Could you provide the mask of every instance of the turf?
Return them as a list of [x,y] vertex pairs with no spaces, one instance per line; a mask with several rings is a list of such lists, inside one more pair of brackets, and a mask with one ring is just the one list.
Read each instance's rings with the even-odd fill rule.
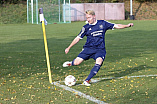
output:
[[[90,87],[82,86],[72,86],[71,88],[75,89],[81,92],[94,97],[98,99],[107,103],[120,104],[124,103],[127,104],[142,104],[146,103],[148,104],[157,103],[157,89],[156,91],[157,83],[156,85],[157,78],[156,76],[152,77],[142,77],[130,78],[126,76],[151,75],[157,75],[157,46],[156,48],[157,40],[156,29],[157,25],[157,21],[110,21],[110,22],[126,24],[132,22],[134,23],[134,27],[130,28],[122,29],[118,30],[116,29],[107,31],[105,39],[106,41],[106,47],[107,53],[106,58],[103,65],[98,73],[94,78],[109,78],[92,84]],[[0,103],[4,104],[4,103],[8,104],[12,103],[21,104],[26,104],[30,103],[37,104],[46,104],[48,103],[53,104],[58,104],[62,103],[73,104],[75,103],[80,104],[94,104],[94,102],[88,100],[82,97],[76,95],[59,87],[53,85],[49,83],[46,62],[44,47],[43,37],[41,25],[24,24],[10,25],[0,25],[0,94]],[[62,66],[63,62],[68,60],[72,60],[78,55],[81,50],[86,40],[86,38],[82,40],[71,49],[69,53],[65,56],[64,50],[78,34],[85,22],[73,22],[70,24],[52,24],[46,26],[46,32],[48,43],[52,75],[52,81],[64,81],[64,79],[67,75],[71,74],[75,76],[77,80],[77,84],[80,84],[86,78],[94,64],[94,60],[89,60],[82,63],[81,65],[72,67],[64,68]],[[116,79],[110,79],[110,77],[114,77]],[[122,77],[124,78],[117,78]]]

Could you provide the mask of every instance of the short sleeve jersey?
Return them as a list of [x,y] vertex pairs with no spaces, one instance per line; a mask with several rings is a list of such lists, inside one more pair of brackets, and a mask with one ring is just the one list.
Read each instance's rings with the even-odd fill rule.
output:
[[84,47],[90,48],[101,49],[105,49],[105,33],[108,29],[112,29],[114,28],[114,24],[112,23],[106,22],[108,21],[101,20],[97,20],[95,24],[87,24],[82,27],[82,29],[78,35],[79,38],[80,36],[81,40],[85,35],[87,38],[87,40],[84,46],[82,47],[86,48]]

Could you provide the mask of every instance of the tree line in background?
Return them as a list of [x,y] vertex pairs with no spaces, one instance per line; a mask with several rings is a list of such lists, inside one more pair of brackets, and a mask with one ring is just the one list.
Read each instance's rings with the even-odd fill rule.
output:
[[[109,3],[118,2],[131,1],[129,0],[71,0],[71,3]],[[133,1],[144,2],[157,2],[157,0],[135,0]]]
[[[116,3],[120,2],[128,1],[130,0],[71,0],[71,3],[109,3],[118,2]],[[0,4],[13,4],[26,3],[27,0],[0,0]],[[143,2],[157,2],[157,0],[136,0],[134,1]],[[49,0],[50,2],[55,1],[53,0]],[[54,0],[56,1],[58,1],[58,0]],[[64,0],[59,0],[61,1],[62,1]]]

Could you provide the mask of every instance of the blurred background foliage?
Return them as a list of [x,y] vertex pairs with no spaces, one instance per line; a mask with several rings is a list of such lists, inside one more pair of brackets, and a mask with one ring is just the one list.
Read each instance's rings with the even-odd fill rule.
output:
[[[71,0],[71,3],[107,3],[118,2],[122,2],[129,1],[131,0]],[[14,4],[25,3],[28,1],[26,0],[0,0],[0,4]],[[157,2],[157,0],[134,0],[132,1],[145,2]],[[50,2],[55,1],[59,1],[57,0],[49,0]]]
[[[0,24],[16,24],[27,23],[27,0],[0,0]],[[135,15],[135,19],[138,20],[146,20],[144,19],[151,20],[157,20],[157,0],[133,0],[133,15]],[[71,3],[125,3],[125,14],[126,20],[129,19],[130,9],[130,0],[71,0]],[[49,2],[58,2],[58,0],[49,0]],[[59,0],[62,1],[64,0]]]

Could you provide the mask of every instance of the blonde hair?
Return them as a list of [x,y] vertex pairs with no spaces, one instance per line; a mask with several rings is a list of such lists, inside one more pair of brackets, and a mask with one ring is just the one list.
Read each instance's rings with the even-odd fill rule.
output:
[[86,14],[92,15],[95,15],[95,12],[92,10],[88,10],[87,9]]

